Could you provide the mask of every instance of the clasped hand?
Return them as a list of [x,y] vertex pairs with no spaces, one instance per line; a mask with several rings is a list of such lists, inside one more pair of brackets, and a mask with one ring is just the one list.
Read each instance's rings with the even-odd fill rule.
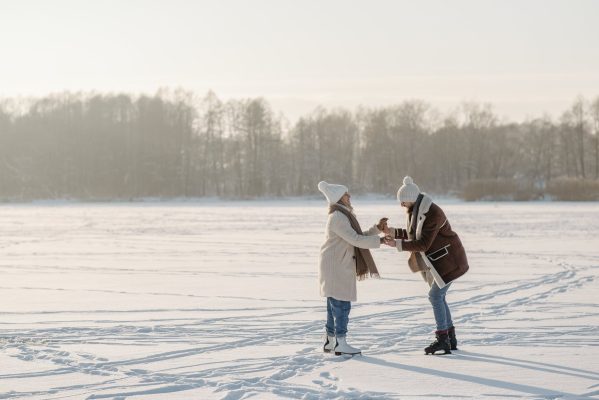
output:
[[382,244],[393,247],[396,247],[396,241],[390,236],[391,232],[387,224],[388,218],[385,217],[380,219],[378,225],[377,223],[377,228],[386,235],[383,239]]
[[392,247],[396,247],[396,240],[392,238],[389,236],[385,236],[382,243],[388,246]]

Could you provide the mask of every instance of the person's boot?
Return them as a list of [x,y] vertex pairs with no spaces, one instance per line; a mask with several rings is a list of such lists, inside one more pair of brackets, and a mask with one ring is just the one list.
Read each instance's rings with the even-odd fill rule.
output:
[[324,353],[329,353],[335,349],[336,341],[336,340],[335,336],[330,336],[327,334],[325,334],[325,342],[323,348]]
[[434,355],[436,351],[444,350],[444,354],[451,354],[450,347],[449,337],[446,329],[443,331],[435,331],[436,336],[436,340],[429,345],[429,346],[424,349],[426,355],[430,354]]
[[361,354],[361,350],[353,347],[348,344],[347,345],[346,338],[344,337],[337,337],[336,340],[336,344],[334,350],[335,351],[335,355],[339,356],[340,355],[352,355]]
[[453,350],[458,350],[457,347],[457,339],[455,333],[455,329],[453,326],[448,329],[448,333],[450,345],[450,349]]

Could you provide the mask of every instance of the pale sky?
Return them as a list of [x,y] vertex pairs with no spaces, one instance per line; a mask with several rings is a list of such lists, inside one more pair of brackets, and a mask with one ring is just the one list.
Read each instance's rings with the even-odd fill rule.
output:
[[407,1],[295,0],[95,0],[0,0],[0,97],[39,96],[63,90],[142,93],[153,94],[159,87],[183,87],[202,95],[210,89],[223,99],[262,96],[293,121],[318,105],[329,107],[383,106],[409,99],[422,99],[446,112],[464,101],[491,102],[500,115],[516,121],[550,112],[556,118],[579,94],[591,99],[599,95],[599,0],[419,0]]

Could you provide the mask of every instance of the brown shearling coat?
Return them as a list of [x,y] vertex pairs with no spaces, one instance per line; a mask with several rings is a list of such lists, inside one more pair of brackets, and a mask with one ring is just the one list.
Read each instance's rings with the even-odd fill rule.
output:
[[397,240],[397,250],[411,252],[408,263],[413,272],[422,271],[425,279],[432,285],[432,272],[436,272],[444,283],[441,287],[465,274],[469,268],[465,250],[457,233],[453,231],[450,224],[441,208],[432,202],[431,198],[425,195],[420,205],[417,224],[416,232],[410,232],[412,213],[408,213],[408,223],[407,230],[401,229],[395,229],[394,233]]

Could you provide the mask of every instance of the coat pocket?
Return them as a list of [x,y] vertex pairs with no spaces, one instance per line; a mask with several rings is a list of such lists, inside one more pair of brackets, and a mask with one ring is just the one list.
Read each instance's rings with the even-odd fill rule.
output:
[[426,254],[427,258],[432,262],[436,261],[444,257],[449,254],[448,247],[450,247],[450,244],[447,245],[439,249],[428,254]]

